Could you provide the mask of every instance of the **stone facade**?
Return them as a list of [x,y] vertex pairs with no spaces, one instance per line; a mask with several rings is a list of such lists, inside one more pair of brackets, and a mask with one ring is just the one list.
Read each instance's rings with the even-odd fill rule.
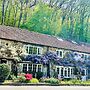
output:
[[[89,58],[90,54],[85,54],[87,53],[80,52],[69,50],[62,49],[51,47],[39,45],[25,43],[21,42],[8,40],[0,39],[0,47],[1,45],[0,52],[0,56],[5,57],[13,58],[13,59],[17,61],[21,61],[22,60],[18,57],[21,55],[28,55],[29,53],[27,51],[27,46],[29,46],[28,49],[33,46],[34,47],[38,47],[42,50],[39,52],[43,52],[40,54],[43,54],[48,51],[53,52],[59,54],[59,56],[61,59],[64,58],[67,53],[72,52],[74,55],[75,60],[81,60],[81,61],[89,59],[88,56]],[[66,78],[74,78],[73,73],[72,74],[73,67],[56,66],[55,67],[55,71],[58,72],[58,76],[59,78],[64,76]],[[24,63],[19,63],[18,66],[18,72],[23,72],[23,65],[27,64],[27,67],[29,63],[30,64],[30,61],[28,64],[28,62]],[[44,76],[47,76],[47,70],[48,68],[44,66],[45,67],[41,67],[42,70],[40,71],[44,71]],[[63,67],[63,75],[61,75],[61,70]],[[10,66],[11,69],[11,65],[10,61],[7,62]],[[50,69],[50,73],[52,76],[53,72],[52,74],[52,69]],[[87,73],[84,74],[87,75]],[[67,74],[70,73],[69,75]]]

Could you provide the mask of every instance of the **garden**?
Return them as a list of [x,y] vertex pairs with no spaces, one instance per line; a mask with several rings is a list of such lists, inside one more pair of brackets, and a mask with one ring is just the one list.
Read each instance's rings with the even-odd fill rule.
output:
[[[80,78],[74,79],[69,79],[59,78],[58,80],[57,73],[54,73],[53,76],[44,77],[43,72],[29,72],[21,73],[17,73],[17,75],[16,75],[10,71],[10,69],[9,65],[5,64],[0,64],[0,84],[3,85],[90,85],[90,80],[84,81],[83,82]],[[63,65],[68,64],[74,65],[78,68],[76,70],[75,68],[76,75],[78,72],[82,72],[78,70],[81,68],[77,67],[78,66],[84,66],[83,63],[79,62],[77,62],[70,57],[73,57],[72,54],[68,53],[70,54],[66,54],[69,55],[67,59],[67,57],[60,61],[59,63],[58,58],[55,54],[48,52],[44,55],[44,56],[43,60],[42,57],[38,56],[40,57],[36,56],[30,56],[30,55],[26,57],[26,60],[29,60],[27,61],[31,60],[31,62],[36,63],[41,63],[42,61],[43,65],[48,65],[48,63],[53,62],[52,65],[52,69],[54,69],[53,67],[53,63],[60,64],[65,64]],[[49,70],[48,73],[50,73]],[[25,58],[24,59],[25,61]],[[74,62],[71,62],[72,61]]]
[[3,85],[50,85],[48,86],[53,85],[90,85],[90,80],[86,81],[82,81],[78,79],[73,79],[69,80],[65,79],[58,79],[53,77],[51,78],[47,78],[41,77],[41,74],[40,73],[36,75],[40,75],[37,77],[33,76],[33,74],[28,73],[24,74],[26,73],[21,73],[17,75],[17,77],[11,73],[10,72],[9,66],[5,64],[1,64],[0,67],[0,84]]

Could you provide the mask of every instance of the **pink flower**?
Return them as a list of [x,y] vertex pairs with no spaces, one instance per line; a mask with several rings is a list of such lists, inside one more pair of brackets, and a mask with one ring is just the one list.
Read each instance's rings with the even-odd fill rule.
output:
[[25,74],[26,81],[27,80],[31,80],[32,78],[32,74]]

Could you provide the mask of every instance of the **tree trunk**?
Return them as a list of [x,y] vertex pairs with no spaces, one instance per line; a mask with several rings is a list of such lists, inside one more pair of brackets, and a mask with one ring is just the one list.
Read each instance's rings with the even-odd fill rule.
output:
[[4,14],[5,4],[5,0],[3,0],[2,7],[2,19],[1,24],[4,24]]
[[20,26],[20,24],[22,19],[23,9],[22,10],[23,6],[23,2],[21,0],[20,5],[21,3],[20,13],[18,25],[19,28]]
[[16,8],[14,18],[14,24],[13,24],[15,27],[16,23],[16,18],[18,9],[18,5],[17,3]]
[[9,4],[9,0],[7,2],[7,4],[5,9],[5,13],[4,17],[5,15],[4,19],[4,23],[5,25],[6,17],[6,16]]

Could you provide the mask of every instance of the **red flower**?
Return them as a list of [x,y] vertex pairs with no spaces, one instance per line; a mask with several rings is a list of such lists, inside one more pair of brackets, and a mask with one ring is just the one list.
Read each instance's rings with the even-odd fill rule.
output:
[[27,80],[31,80],[32,78],[32,74],[25,74],[26,81]]

